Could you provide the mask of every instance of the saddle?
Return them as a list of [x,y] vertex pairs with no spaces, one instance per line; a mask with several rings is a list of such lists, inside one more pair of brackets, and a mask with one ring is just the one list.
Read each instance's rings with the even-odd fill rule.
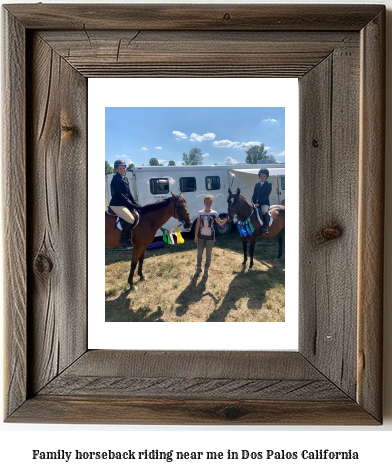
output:
[[[259,207],[254,207],[254,210],[255,208],[257,218],[262,228],[263,226],[264,228],[263,216],[261,212],[261,208]],[[270,208],[267,212],[267,213],[269,217],[269,222],[268,227],[272,225],[273,221],[272,217],[271,216],[271,211]]]
[[115,230],[116,226],[121,232],[124,229],[126,222],[125,220],[121,218],[108,206],[107,211],[106,211],[108,215],[115,217],[116,217],[116,222],[114,228]]
[[116,217],[116,220],[114,228],[118,228],[121,232],[126,229],[128,233],[129,234],[124,237],[130,242],[132,242],[131,232],[136,226],[139,222],[140,217],[138,213],[135,209],[133,209],[133,213],[135,220],[133,224],[131,224],[120,217],[108,206],[106,211],[108,215],[115,217]]

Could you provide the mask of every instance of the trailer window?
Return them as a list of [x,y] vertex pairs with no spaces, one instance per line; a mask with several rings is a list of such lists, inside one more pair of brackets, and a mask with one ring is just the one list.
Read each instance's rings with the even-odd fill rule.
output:
[[281,189],[284,190],[285,190],[285,177],[282,177],[281,180]]
[[156,179],[158,178],[152,178],[154,179],[150,179],[150,190],[151,194],[165,194],[169,193],[169,182],[167,178],[162,178]]
[[183,177],[185,178],[180,178],[180,191],[183,192],[192,192],[196,191],[196,179],[193,177]]
[[220,177],[218,176],[209,176],[205,178],[206,180],[206,190],[219,190],[220,188]]

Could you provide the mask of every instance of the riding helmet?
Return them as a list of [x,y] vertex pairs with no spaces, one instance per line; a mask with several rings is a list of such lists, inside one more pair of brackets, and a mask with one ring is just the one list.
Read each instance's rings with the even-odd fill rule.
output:
[[114,166],[115,170],[118,166],[126,166],[126,165],[125,161],[121,160],[116,160],[114,164]]
[[269,176],[269,173],[268,169],[260,169],[258,173],[258,176],[260,176],[260,174],[264,174],[267,176],[267,180]]

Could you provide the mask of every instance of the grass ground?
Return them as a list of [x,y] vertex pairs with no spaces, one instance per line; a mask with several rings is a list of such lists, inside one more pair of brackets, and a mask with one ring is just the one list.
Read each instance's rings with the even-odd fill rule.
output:
[[196,267],[196,245],[190,235],[182,234],[186,243],[179,245],[166,245],[161,249],[146,250],[143,272],[148,281],[139,282],[136,273],[134,279],[139,291],[130,291],[127,281],[132,257],[132,250],[119,250],[106,247],[106,270],[105,307],[106,321],[163,322],[262,322],[285,322],[285,286],[284,251],[280,262],[273,261],[279,251],[276,239],[257,239],[254,256],[253,272],[245,272],[242,266],[243,256],[242,243],[235,228],[229,236],[218,237],[213,251],[208,280],[203,279],[201,274],[198,278],[193,277]]

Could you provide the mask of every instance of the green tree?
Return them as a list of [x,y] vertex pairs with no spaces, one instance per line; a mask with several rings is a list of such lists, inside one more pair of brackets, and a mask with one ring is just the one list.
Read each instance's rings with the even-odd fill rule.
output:
[[108,161],[105,161],[105,175],[108,174],[112,174],[114,173],[114,169],[113,168],[109,163]]
[[168,166],[176,166],[176,163],[174,161],[170,160],[168,164]]
[[151,158],[149,161],[149,166],[159,166],[159,163],[157,159],[155,158]]
[[127,172],[129,172],[133,170],[135,166],[133,163],[130,163],[126,169]]
[[185,153],[183,153],[182,162],[183,160],[183,165],[201,165],[203,164],[203,160],[202,153],[201,149],[195,148],[194,148],[190,150],[189,155]]
[[262,145],[257,145],[253,146],[246,151],[246,163],[249,164],[256,164],[260,160],[266,160],[266,162],[272,163],[276,163],[276,162],[275,158],[271,155],[267,155],[267,151],[264,146],[264,144],[260,144]]

